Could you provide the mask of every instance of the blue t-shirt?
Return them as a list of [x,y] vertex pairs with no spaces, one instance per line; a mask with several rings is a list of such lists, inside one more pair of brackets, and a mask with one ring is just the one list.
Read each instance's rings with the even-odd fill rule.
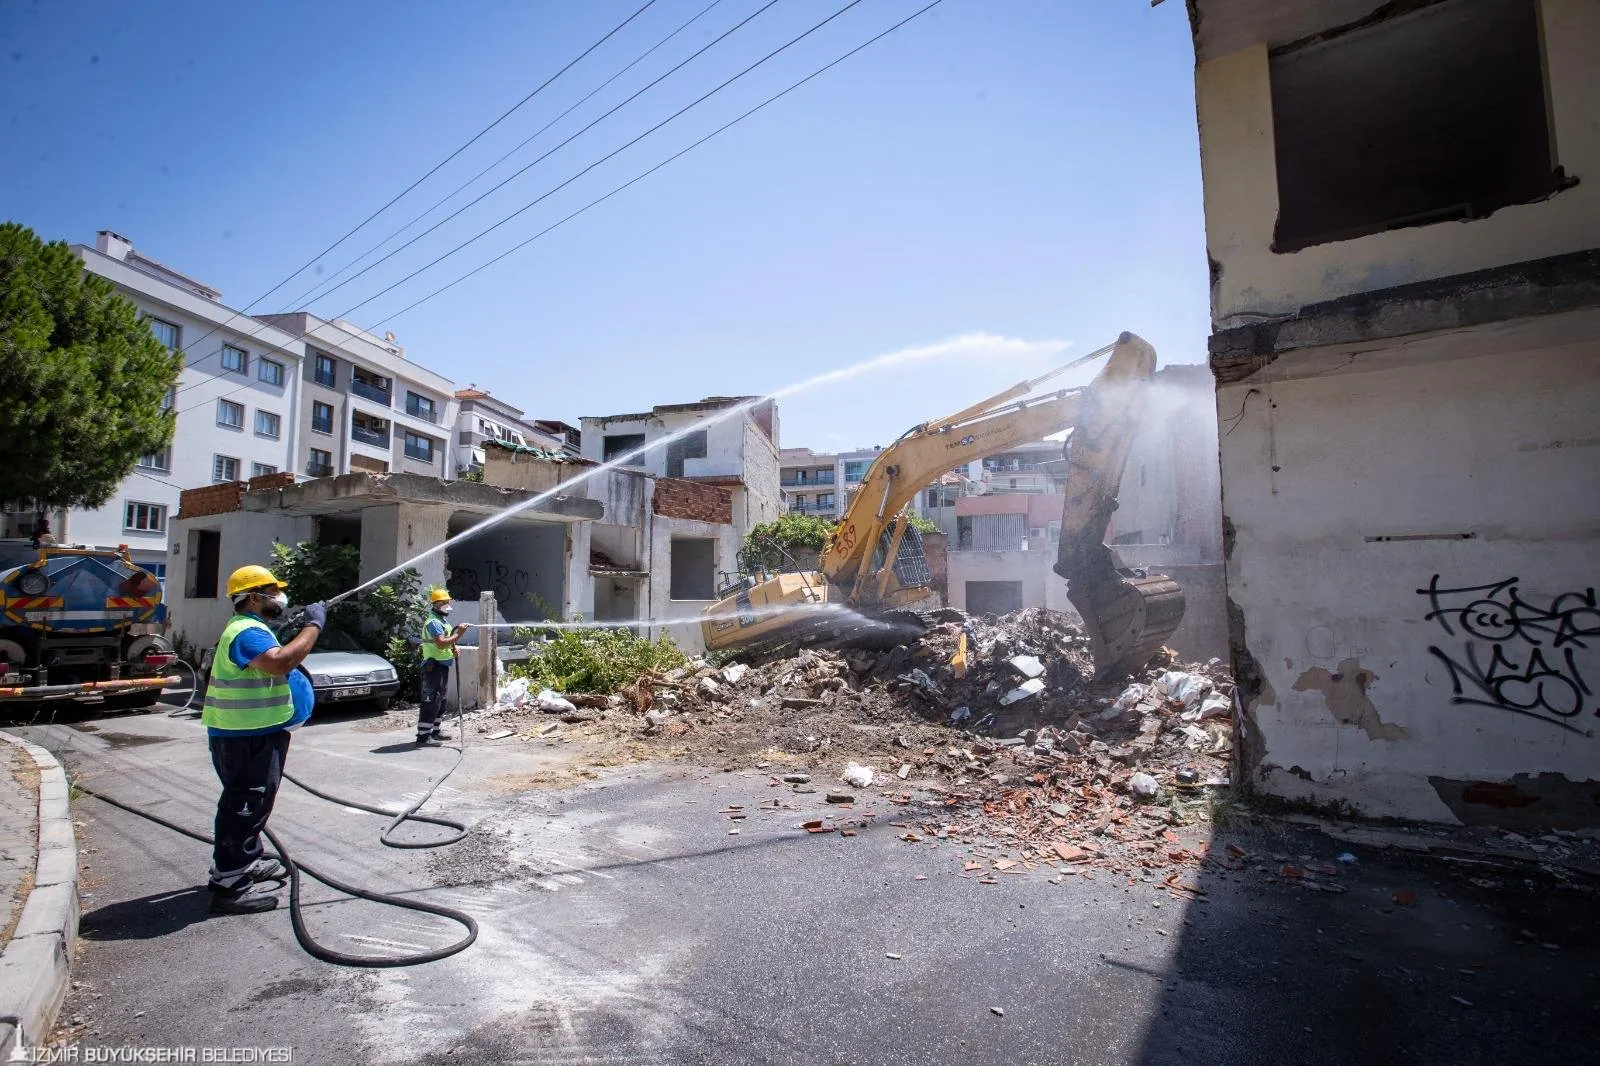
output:
[[[224,730],[208,726],[208,734],[235,737],[262,735],[286,729],[296,729],[311,717],[315,700],[313,686],[304,671],[298,668],[290,672],[287,678],[294,707],[294,716],[287,722],[280,725],[251,730]],[[260,655],[281,645],[269,630],[250,628],[238,634],[232,644],[229,657],[236,667],[245,668]]]

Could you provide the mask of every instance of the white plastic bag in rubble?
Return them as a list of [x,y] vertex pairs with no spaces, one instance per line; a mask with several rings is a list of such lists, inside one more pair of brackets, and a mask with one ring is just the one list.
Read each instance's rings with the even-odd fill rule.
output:
[[842,779],[853,787],[864,788],[871,786],[875,777],[875,771],[869,766],[865,766],[851,761],[846,767],[842,775]]
[[542,689],[535,698],[534,703],[541,712],[548,713],[575,713],[577,709],[575,705],[550,689]]
[[496,696],[496,706],[502,708],[518,708],[527,703],[530,697],[530,687],[527,678],[513,678],[499,686]]
[[1112,706],[1111,710],[1118,713],[1127,712],[1144,700],[1148,693],[1147,686],[1136,683],[1127,687],[1119,696]]
[[1186,709],[1196,709],[1212,688],[1210,681],[1201,675],[1178,671],[1170,671],[1161,675],[1155,682],[1156,692],[1165,699],[1174,700],[1182,703]]

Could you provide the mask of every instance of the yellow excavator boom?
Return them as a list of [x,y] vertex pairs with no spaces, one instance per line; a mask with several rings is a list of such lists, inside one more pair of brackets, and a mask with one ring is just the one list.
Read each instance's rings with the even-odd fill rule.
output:
[[[1133,614],[1125,597],[1128,581],[1102,544],[1147,384],[1154,369],[1154,353],[1144,341],[1124,332],[1117,342],[945,417],[917,425],[876,457],[822,554],[818,570],[750,578],[706,610],[702,631],[708,650],[802,639],[813,629],[835,629],[861,610],[878,613],[910,605],[927,598],[929,581],[917,536],[903,512],[916,494],[945,473],[1020,444],[1075,427],[1068,449],[1068,482],[1057,571],[1069,580],[1069,598],[1084,617],[1102,674],[1143,664],[1129,660],[1153,641],[1157,649],[1181,619],[1183,597],[1172,582],[1162,610]],[[1108,364],[1087,388],[1026,399],[1042,383],[1109,352]],[[1104,626],[1096,612],[1103,601],[1113,621]],[[1087,548],[1089,540],[1105,555],[1096,555]]]

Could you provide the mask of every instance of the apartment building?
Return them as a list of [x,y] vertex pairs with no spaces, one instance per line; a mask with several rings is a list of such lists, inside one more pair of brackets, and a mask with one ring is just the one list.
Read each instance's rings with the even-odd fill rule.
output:
[[[108,280],[136,306],[161,341],[185,356],[185,367],[167,402],[177,413],[174,443],[160,453],[144,456],[105,506],[91,510],[77,509],[51,516],[55,534],[61,542],[107,548],[127,543],[135,560],[164,579],[169,561],[167,524],[177,513],[181,489],[275,473],[287,467],[300,439],[294,416],[305,350],[297,335],[261,322],[223,303],[221,292],[162,263],[135,248],[130,239],[103,229],[92,246],[73,246],[86,270]],[[33,515],[8,515],[6,532],[26,534]]]
[[[658,476],[724,487],[731,491],[733,526],[741,539],[756,525],[775,520],[782,512],[777,408],[775,402],[749,397],[711,397],[695,403],[659,405],[649,411],[582,418],[581,434],[583,457],[600,463],[637,453],[625,466]],[[721,560],[718,565],[724,573],[736,570],[736,560]]]
[[298,411],[298,434],[291,467],[297,475],[316,478],[354,472],[375,473],[398,472],[453,477],[451,428],[456,420],[455,388],[452,381],[408,360],[391,333],[381,339],[344,320],[328,321],[302,311],[257,316],[261,321],[305,340],[304,389]]
[[1262,792],[1371,816],[1510,827],[1579,829],[1600,825],[1600,741],[1594,694],[1600,678],[1597,416],[1600,394],[1600,5],[1591,0],[1440,0],[1430,3],[1277,4],[1259,0],[1190,0],[1213,331],[1209,343],[1219,426],[1230,650],[1238,682],[1238,781]]
[[843,493],[839,489],[838,455],[829,453],[816,453],[807,448],[784,448],[780,454],[780,486],[783,507],[786,512],[836,519],[842,516],[845,506]]
[[473,384],[455,392],[457,415],[455,422],[455,455],[452,476],[460,477],[472,472],[482,472],[485,460],[483,445],[489,441],[525,448],[531,444],[556,450],[557,442],[542,434],[534,434],[522,419],[523,411]]
[[535,419],[529,423],[537,434],[542,434],[558,443],[556,450],[567,456],[575,458],[582,456],[581,441],[581,429],[559,420],[549,419]]

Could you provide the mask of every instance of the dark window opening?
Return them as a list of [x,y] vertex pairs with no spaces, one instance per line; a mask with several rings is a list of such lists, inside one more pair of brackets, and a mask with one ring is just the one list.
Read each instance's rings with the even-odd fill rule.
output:
[[187,593],[189,598],[216,598],[218,594],[218,584],[220,557],[220,532],[213,530],[194,530],[189,532],[189,543]]
[[1538,17],[1534,0],[1443,0],[1404,15],[1279,49],[1269,58],[1279,204],[1273,250],[1282,253],[1406,226],[1484,217],[1501,207],[1541,199],[1565,186],[1550,139]]
[[707,454],[707,434],[702,430],[687,435],[670,443],[667,451],[666,474],[670,477],[684,477],[684,464],[686,459],[695,458],[705,458]]
[[[603,461],[608,462],[642,448],[645,442],[645,434],[621,434],[617,435],[606,435],[603,439]],[[631,457],[630,461],[636,461],[642,457]]]
[[709,600],[715,598],[715,541],[708,538],[692,538],[672,537],[670,549],[670,598],[674,600]]

